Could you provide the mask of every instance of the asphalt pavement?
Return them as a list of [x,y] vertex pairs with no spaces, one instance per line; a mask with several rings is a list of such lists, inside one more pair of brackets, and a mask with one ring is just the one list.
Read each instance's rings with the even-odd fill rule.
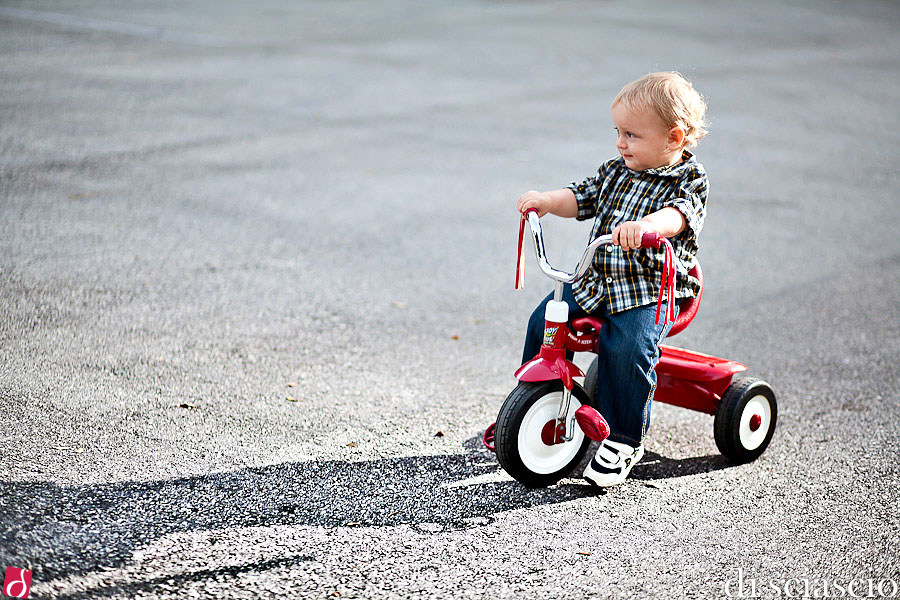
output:
[[[900,199],[900,4],[885,1],[753,3],[583,1],[339,2],[68,2],[0,1],[0,566],[33,570],[33,598],[670,598],[783,597],[854,591],[900,597],[900,444]],[[780,415],[774,441],[760,459],[737,467],[718,454],[711,416],[656,404],[644,457],[627,482],[602,494],[575,476],[547,489],[528,490],[506,476],[479,439],[513,385],[527,315],[551,287],[529,263],[524,293],[513,291],[518,194],[579,181],[615,152],[608,105],[621,86],[648,71],[681,70],[709,100],[710,134],[695,151],[711,177],[710,212],[699,242],[707,287],[698,318],[672,344],[741,362],[776,390]],[[548,218],[545,225],[551,261],[568,269],[587,243],[588,225]]]

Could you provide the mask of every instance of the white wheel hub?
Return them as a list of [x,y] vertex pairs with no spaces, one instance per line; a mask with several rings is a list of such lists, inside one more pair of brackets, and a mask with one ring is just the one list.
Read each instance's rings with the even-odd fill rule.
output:
[[[542,439],[542,431],[547,422],[556,419],[563,394],[559,391],[550,393],[538,399],[529,409],[523,419],[519,429],[517,443],[520,457],[524,465],[533,472],[539,474],[548,474],[556,472],[563,468],[576,456],[584,439],[584,434],[578,425],[574,424],[574,432],[566,432],[573,435],[572,441],[547,446]],[[567,418],[567,424],[581,404],[577,398],[572,395]]]
[[739,436],[741,445],[747,450],[753,450],[759,447],[764,441],[770,429],[772,420],[771,406],[765,396],[759,395],[749,400],[741,412],[739,426]]

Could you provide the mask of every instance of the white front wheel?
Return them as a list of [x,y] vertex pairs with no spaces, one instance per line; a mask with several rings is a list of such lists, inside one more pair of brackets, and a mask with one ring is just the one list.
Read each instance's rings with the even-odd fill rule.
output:
[[[563,391],[552,391],[540,397],[527,409],[518,432],[517,444],[522,462],[527,468],[535,473],[543,475],[556,472],[570,463],[577,453],[584,438],[582,430],[575,423],[574,432],[570,432],[573,438],[570,442],[547,444],[545,440],[548,424],[555,424],[559,408],[563,398]],[[570,421],[574,423],[574,414],[582,403],[572,396],[566,422],[567,426]]]
[[[583,458],[590,442],[575,422],[573,432],[567,432],[573,439],[567,442],[557,442],[552,434],[563,395],[563,387],[560,381],[530,383],[522,382],[510,393],[500,410],[495,430],[495,446],[499,462],[504,469],[517,480],[529,487],[541,487],[553,484],[568,474]],[[582,387],[576,384],[573,389],[568,415],[570,419],[583,404],[591,404],[590,399]]]

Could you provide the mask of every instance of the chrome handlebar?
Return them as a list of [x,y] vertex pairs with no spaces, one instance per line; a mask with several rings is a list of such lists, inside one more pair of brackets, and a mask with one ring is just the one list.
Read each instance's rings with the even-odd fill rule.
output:
[[598,247],[612,243],[612,235],[610,234],[600,236],[591,241],[586,248],[573,273],[568,273],[555,268],[548,261],[544,244],[540,219],[536,211],[531,210],[527,213],[526,217],[531,230],[538,266],[546,276],[560,283],[573,283],[582,277],[588,269]]
[[[588,268],[598,247],[612,243],[612,234],[599,236],[590,242],[586,248],[573,273],[567,273],[552,267],[547,259],[539,217],[535,209],[529,209],[524,215],[531,230],[538,264],[542,272],[556,282],[553,299],[560,302],[563,298],[564,285],[573,283],[584,275]],[[663,236],[653,231],[642,234],[641,247],[659,249],[664,247],[665,255],[664,270],[658,299],[656,321],[658,325],[664,293],[668,293],[669,301],[663,323],[675,320],[674,296],[675,290],[674,250],[670,242]],[[524,241],[520,234],[520,243]],[[517,287],[519,282],[517,273]]]

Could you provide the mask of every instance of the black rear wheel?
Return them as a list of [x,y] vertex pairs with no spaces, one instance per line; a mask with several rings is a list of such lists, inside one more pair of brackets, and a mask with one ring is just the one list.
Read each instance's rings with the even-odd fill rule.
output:
[[716,412],[714,424],[714,434],[717,447],[724,456],[735,463],[745,463],[755,460],[765,451],[773,436],[777,420],[777,404],[774,392],[767,382],[751,377],[736,377],[723,395]]
[[584,383],[584,388],[591,398],[594,406],[596,407],[596,398],[598,382],[598,376],[597,372],[598,368],[597,363],[598,359],[595,355],[586,373]]

